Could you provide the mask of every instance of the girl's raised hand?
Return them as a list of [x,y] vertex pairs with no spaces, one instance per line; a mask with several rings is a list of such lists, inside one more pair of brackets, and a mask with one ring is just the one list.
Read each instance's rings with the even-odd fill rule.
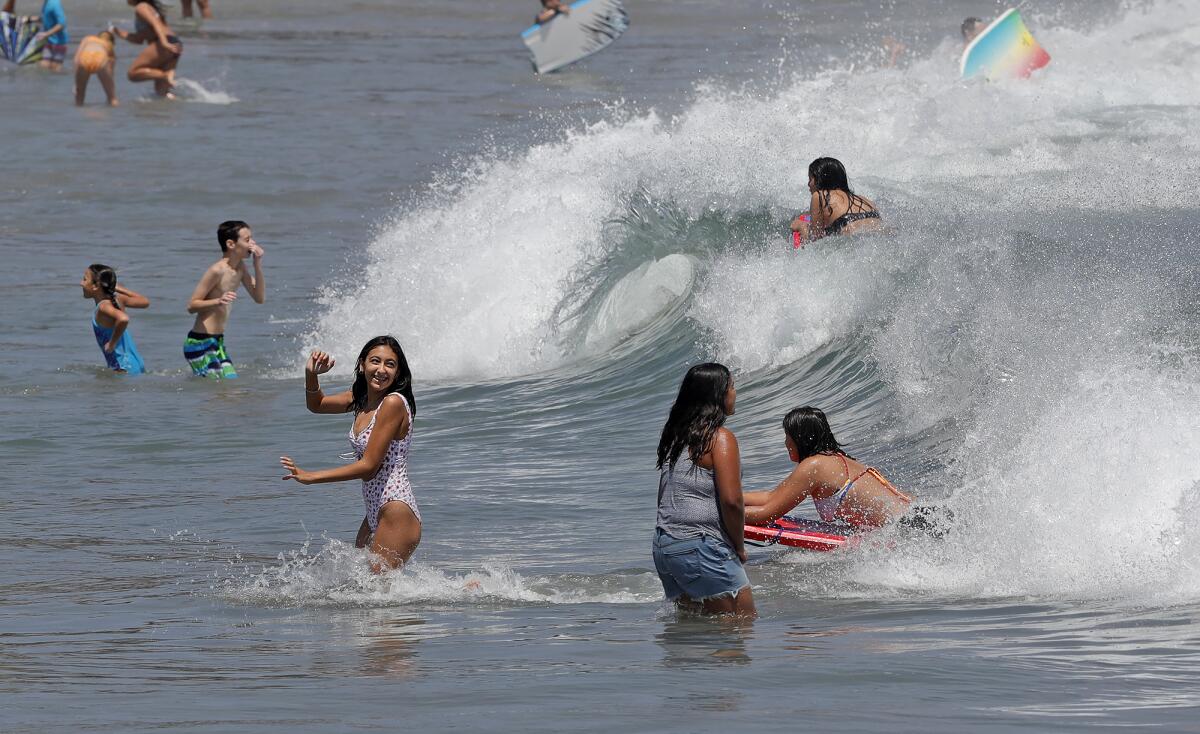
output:
[[311,353],[306,366],[306,370],[314,375],[318,375],[326,373],[335,365],[335,361],[329,354],[319,350],[315,350]]
[[312,483],[309,472],[305,472],[299,469],[291,458],[283,455],[280,459],[281,465],[290,473],[280,478],[283,480],[295,480],[303,484],[308,484]]

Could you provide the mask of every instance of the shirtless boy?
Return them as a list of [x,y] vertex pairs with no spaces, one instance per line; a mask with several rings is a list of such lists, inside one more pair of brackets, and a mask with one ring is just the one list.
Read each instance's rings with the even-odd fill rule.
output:
[[[263,250],[253,239],[251,229],[244,221],[224,221],[218,228],[218,239],[224,256],[207,269],[193,292],[187,307],[188,312],[196,314],[195,322],[183,345],[183,353],[195,375],[213,378],[236,378],[237,374],[225,350],[224,330],[235,299],[239,281],[257,304],[265,302],[265,282],[261,266]],[[245,267],[245,258],[252,257],[253,275]]]

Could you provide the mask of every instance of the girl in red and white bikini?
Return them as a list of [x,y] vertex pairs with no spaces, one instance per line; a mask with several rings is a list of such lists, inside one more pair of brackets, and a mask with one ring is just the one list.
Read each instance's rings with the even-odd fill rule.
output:
[[804,500],[811,497],[823,522],[838,522],[865,529],[881,527],[905,514],[913,499],[896,488],[875,469],[865,465],[847,454],[834,437],[825,414],[821,410],[807,406],[792,410],[784,417],[783,424],[789,456],[797,467],[772,491],[748,492],[744,494],[746,524],[765,526],[789,512]]

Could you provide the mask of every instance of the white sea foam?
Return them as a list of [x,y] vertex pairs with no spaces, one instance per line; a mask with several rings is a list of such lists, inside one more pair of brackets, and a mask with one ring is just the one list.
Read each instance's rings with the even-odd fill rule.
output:
[[[988,84],[956,81],[951,43],[905,70],[799,72],[796,81],[768,97],[701,88],[693,105],[673,120],[650,114],[596,124],[507,159],[483,159],[404,212],[372,244],[359,288],[325,293],[326,312],[308,341],[349,357],[376,332],[398,334],[416,371],[428,378],[518,375],[546,368],[626,338],[682,299],[714,356],[744,371],[780,370],[838,340],[849,340],[877,367],[899,409],[901,435],[953,423],[940,458],[949,468],[935,496],[953,505],[960,524],[941,544],[903,543],[898,552],[853,563],[847,577],[853,586],[1007,595],[1135,596],[1150,593],[1200,595],[1200,576],[1185,550],[1200,547],[1200,534],[1185,519],[1197,504],[1200,369],[1192,352],[1197,336],[1171,278],[1187,233],[1154,233],[1155,219],[1190,206],[1200,192],[1200,63],[1200,2],[1154,4],[1089,33],[1047,26],[1036,31],[1054,61],[1031,80]],[[806,164],[820,154],[844,160],[858,191],[876,200],[897,230],[886,237],[820,241],[794,254],[781,231],[790,214],[807,207]],[[669,230],[642,259],[605,259],[620,245],[621,229],[609,226],[639,190],[670,203],[690,219],[767,211],[780,230],[748,244],[733,230],[715,251],[700,252]],[[554,314],[578,282],[606,283],[580,341],[560,340]],[[1104,225],[1113,209],[1137,213],[1147,229],[1122,233]],[[580,270],[616,261],[623,270],[581,280]],[[662,267],[672,257],[688,257],[689,273]]]
[[175,93],[181,101],[204,104],[223,105],[235,104],[239,99],[228,93],[217,89],[210,89],[195,80],[180,78],[176,78]]
[[[702,88],[695,103],[675,120],[650,114],[598,123],[510,158],[476,160],[470,169],[448,175],[425,200],[405,208],[371,245],[357,288],[329,290],[324,296],[325,314],[307,341],[349,356],[372,334],[394,332],[410,347],[409,360],[427,377],[513,376],[553,366],[572,356],[556,338],[553,316],[579,271],[615,244],[605,225],[640,186],[695,217],[712,210],[732,212],[770,208],[782,221],[807,205],[805,164],[816,155],[834,154],[847,164],[853,183],[911,231],[932,222],[948,227],[986,211],[1019,219],[1052,217],[1066,210],[1164,206],[1197,193],[1200,143],[1190,132],[1199,120],[1198,3],[1187,1],[1158,12],[1132,12],[1110,27],[1085,34],[1062,28],[1040,28],[1038,34],[1055,59],[1031,81],[973,85],[955,80],[950,45],[905,70],[799,72],[795,83],[766,98]],[[765,345],[751,349],[765,365],[784,361],[835,331],[851,328],[855,319],[840,317],[768,356]],[[759,271],[730,257],[713,277],[714,287],[752,289]],[[794,309],[769,306],[782,318],[812,315],[816,305]],[[810,258],[780,266],[792,272],[794,281],[809,273]],[[1156,177],[1140,176],[1145,159],[1155,159]],[[742,346],[727,337],[718,343],[738,357]],[[855,309],[851,291],[834,300]]]
[[325,539],[325,546],[315,550],[309,542],[296,551],[280,555],[276,565],[254,568],[237,563],[214,590],[225,598],[239,603],[272,606],[388,607],[431,603],[492,604],[498,602],[528,604],[564,604],[597,603],[623,604],[652,602],[662,597],[655,577],[631,578],[629,584],[615,588],[599,588],[578,575],[560,578],[538,577],[527,578],[504,564],[486,564],[479,570],[461,573],[448,573],[417,561],[400,570],[377,575],[371,572],[367,553],[341,541]]

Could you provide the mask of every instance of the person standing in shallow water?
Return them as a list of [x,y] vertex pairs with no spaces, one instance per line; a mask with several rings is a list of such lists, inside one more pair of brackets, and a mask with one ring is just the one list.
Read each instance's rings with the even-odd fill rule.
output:
[[160,0],[126,0],[135,11],[135,32],[131,33],[113,26],[112,31],[121,38],[135,44],[146,44],[147,48],[134,59],[127,73],[128,79],[133,82],[153,81],[156,94],[167,99],[174,99],[175,70],[183,50],[183,43],[166,22],[165,10]]
[[406,563],[419,544],[422,530],[421,518],[407,469],[416,405],[412,390],[412,375],[400,344],[392,336],[379,336],[368,341],[361,350],[355,368],[355,379],[351,389],[329,396],[324,395],[317,377],[329,371],[336,363],[330,355],[321,351],[312,351],[305,368],[306,405],[310,412],[339,414],[353,411],[354,416],[349,437],[356,459],[353,463],[338,468],[315,471],[302,471],[289,456],[280,457],[281,464],[289,473],[281,478],[307,484],[360,479],[366,512],[355,541],[356,548],[369,547],[374,555],[371,564],[374,573],[396,568]]
[[750,586],[743,564],[747,558],[744,546],[744,518],[739,447],[735,435],[722,424],[735,411],[736,391],[729,369],[715,362],[693,366],[685,376],[662,431],[657,453],[657,466],[660,472],[656,526],[652,549],[653,559],[667,598],[685,609],[712,614],[735,614],[748,617],[757,616]]
[[[196,4],[200,7],[201,14],[204,19],[210,19],[213,17],[210,6],[210,0],[196,0]],[[192,0],[181,0],[181,17],[186,18],[193,18],[193,4]]]
[[142,374],[145,370],[144,363],[128,330],[129,318],[126,312],[127,308],[147,308],[150,302],[146,297],[119,284],[114,269],[101,264],[92,264],[85,270],[80,284],[84,298],[91,298],[95,304],[92,319],[93,333],[109,368],[115,371],[130,374]]
[[[243,221],[230,219],[218,226],[217,237],[224,256],[207,269],[195,288],[187,305],[187,311],[196,315],[193,327],[184,340],[183,353],[195,376],[211,378],[237,378],[237,373],[225,347],[224,333],[239,283],[244,286],[255,302],[261,304],[265,302],[265,282],[261,263],[264,251],[253,239],[252,229]],[[245,263],[247,256],[253,259],[253,274],[247,270]]]

